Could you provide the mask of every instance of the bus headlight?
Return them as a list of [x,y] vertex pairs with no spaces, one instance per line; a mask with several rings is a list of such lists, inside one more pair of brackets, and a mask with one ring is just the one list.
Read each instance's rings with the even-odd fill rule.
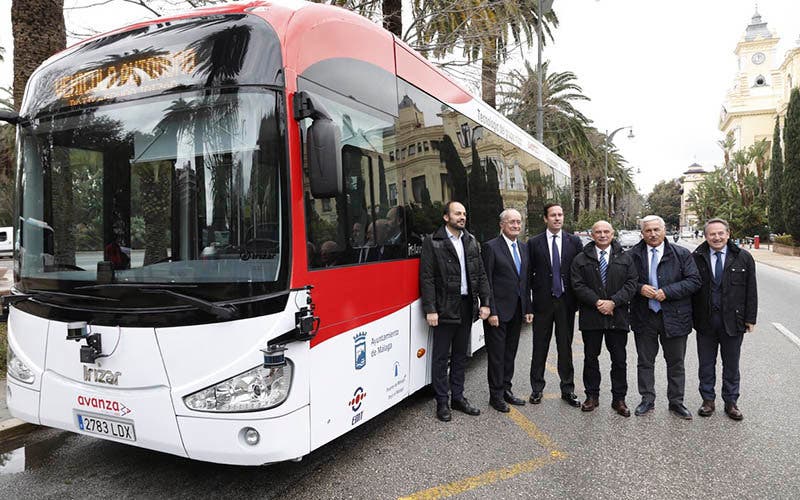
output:
[[21,382],[28,384],[34,383],[35,376],[33,372],[14,352],[12,348],[8,345],[7,352],[7,371],[8,375]]
[[279,405],[285,401],[288,396],[291,386],[293,371],[293,363],[288,359],[284,366],[264,368],[262,365],[212,386],[184,397],[184,402],[188,408],[197,411],[220,412],[244,412],[268,409]]

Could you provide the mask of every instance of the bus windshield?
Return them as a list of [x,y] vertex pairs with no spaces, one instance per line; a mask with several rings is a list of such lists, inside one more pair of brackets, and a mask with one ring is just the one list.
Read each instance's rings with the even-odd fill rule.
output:
[[284,148],[278,120],[279,94],[271,91],[245,92],[240,89],[227,92],[211,91],[172,94],[120,104],[103,105],[36,119],[21,128],[17,207],[19,274],[24,286],[42,288],[72,287],[77,282],[132,283],[234,283],[275,282],[286,259],[281,198],[284,180],[281,168]]

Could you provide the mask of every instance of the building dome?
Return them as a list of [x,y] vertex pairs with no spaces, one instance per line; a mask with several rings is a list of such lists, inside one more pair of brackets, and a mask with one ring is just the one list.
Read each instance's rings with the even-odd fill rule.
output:
[[705,174],[706,172],[704,168],[702,166],[695,162],[695,163],[691,164],[684,173],[685,174]]

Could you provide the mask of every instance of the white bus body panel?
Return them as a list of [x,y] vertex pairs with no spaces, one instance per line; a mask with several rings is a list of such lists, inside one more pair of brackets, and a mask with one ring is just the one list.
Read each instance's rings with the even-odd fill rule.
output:
[[[431,366],[433,339],[432,328],[428,326],[422,306],[421,300],[416,300],[410,306],[411,340],[409,354],[409,393],[413,393],[431,382]],[[424,354],[419,358],[417,355],[420,349],[424,349]]]
[[[309,453],[308,437],[309,433],[309,406],[304,406],[296,411],[280,417],[250,420],[229,420],[206,418],[178,417],[178,423],[189,458],[219,463],[243,465],[256,465],[299,458]],[[252,427],[260,433],[260,441],[255,447],[245,443],[242,436],[244,427]]]
[[35,376],[33,384],[22,384],[22,386],[36,391],[40,390],[43,372],[44,372],[48,337],[45,333],[47,330],[49,321],[45,319],[20,311],[14,307],[10,307],[7,328],[7,341],[9,346],[20,359],[31,369]]
[[399,310],[380,319],[328,339],[311,349],[311,400],[311,449],[316,448],[345,433],[397,403],[409,395],[409,307],[404,307]]
[[[228,420],[262,418],[270,418],[294,412],[309,403],[309,372],[312,366],[308,360],[309,343],[296,341],[286,344],[285,356],[294,364],[292,385],[289,396],[283,404],[271,410],[230,414],[192,411],[184,404],[183,397],[256,367],[263,363],[263,354],[260,350],[266,348],[270,340],[294,329],[294,309],[271,315],[228,322],[170,328],[157,328],[156,334],[172,389],[173,399],[176,414],[201,418],[222,418]],[[295,301],[293,293],[287,305],[292,309]]]

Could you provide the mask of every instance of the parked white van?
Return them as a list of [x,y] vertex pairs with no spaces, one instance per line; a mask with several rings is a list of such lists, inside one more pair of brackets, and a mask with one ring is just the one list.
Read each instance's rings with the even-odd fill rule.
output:
[[13,257],[13,227],[0,227],[0,257]]

